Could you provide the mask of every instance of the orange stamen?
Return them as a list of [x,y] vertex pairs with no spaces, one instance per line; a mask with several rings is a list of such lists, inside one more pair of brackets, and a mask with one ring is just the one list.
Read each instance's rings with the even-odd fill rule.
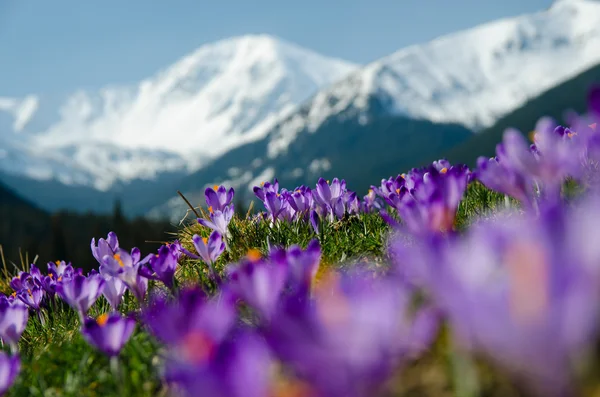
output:
[[214,185],[213,188],[214,191],[216,191],[220,188],[219,187],[218,185]]
[[448,170],[445,166],[444,169],[443,167],[440,171],[441,174],[446,174]]
[[121,255],[120,254],[116,254],[113,256],[114,258],[118,263],[120,267],[124,267],[125,266],[121,258]]
[[252,261],[256,261],[260,260],[262,256],[259,250],[255,249],[250,249],[247,253],[246,257]]
[[109,316],[107,313],[104,313],[97,317],[96,321],[99,326],[103,326],[107,323]]
[[212,213],[210,214],[214,213],[213,208],[214,207],[210,206],[208,208],[209,213]]

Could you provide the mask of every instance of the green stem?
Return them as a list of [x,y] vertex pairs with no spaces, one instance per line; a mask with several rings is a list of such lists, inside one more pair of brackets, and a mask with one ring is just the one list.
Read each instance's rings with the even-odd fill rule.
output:
[[474,361],[470,356],[453,346],[450,354],[450,358],[452,373],[452,378],[454,383],[455,395],[458,397],[475,397],[480,395],[480,387],[477,372]]

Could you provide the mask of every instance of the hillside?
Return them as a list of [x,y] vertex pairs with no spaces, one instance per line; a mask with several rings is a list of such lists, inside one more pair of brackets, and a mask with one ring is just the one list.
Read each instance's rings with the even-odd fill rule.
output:
[[600,83],[600,65],[597,65],[574,78],[551,89],[539,96],[529,101],[522,107],[500,119],[495,125],[472,137],[465,142],[450,150],[441,152],[432,157],[424,157],[419,163],[425,163],[438,157],[446,157],[452,162],[459,162],[474,166],[478,156],[494,156],[496,145],[501,141],[505,129],[512,127],[519,129],[522,133],[527,134],[533,129],[540,115],[546,115],[552,117],[560,122],[564,121],[563,117],[566,111],[573,110],[579,113],[587,112],[586,97],[587,91],[592,84]]

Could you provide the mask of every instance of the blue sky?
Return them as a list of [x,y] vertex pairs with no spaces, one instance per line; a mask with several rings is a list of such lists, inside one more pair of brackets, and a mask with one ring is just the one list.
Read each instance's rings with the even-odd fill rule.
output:
[[553,0],[244,0],[193,1],[189,0],[107,0],[93,1],[71,0],[0,0],[0,96],[20,96],[31,93],[53,94],[70,92],[78,88],[93,89],[109,84],[133,83],[147,77],[203,44],[223,38],[250,33],[266,33],[278,36],[321,53],[360,63],[366,63],[408,45],[427,41],[441,35],[500,18],[545,9]]

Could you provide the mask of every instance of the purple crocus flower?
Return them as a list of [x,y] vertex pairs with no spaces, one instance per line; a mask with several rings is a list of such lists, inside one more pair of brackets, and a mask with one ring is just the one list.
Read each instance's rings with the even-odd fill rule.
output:
[[145,295],[148,288],[148,279],[140,274],[140,269],[143,263],[140,261],[141,254],[138,248],[132,248],[131,253],[119,248],[115,254],[105,256],[100,267],[100,273],[103,275],[109,275],[117,277],[123,281],[139,302],[144,300]]
[[368,190],[368,194],[364,196],[362,201],[360,204],[360,212],[365,213],[369,213],[380,210],[382,208],[381,204],[377,201],[377,192],[372,188]]
[[57,291],[60,297],[71,306],[79,313],[81,319],[83,319],[87,312],[100,296],[106,283],[100,274],[94,274],[88,276],[76,275],[72,278],[63,281],[57,285]]
[[500,155],[495,158],[487,159],[483,157],[478,158],[477,163],[476,178],[488,188],[512,197],[518,200],[528,208],[533,208],[535,198],[533,180],[529,175],[518,172],[509,166],[507,161],[501,163],[502,144],[498,144],[497,151]]
[[571,365],[583,358],[582,353],[592,347],[598,332],[600,301],[600,255],[595,232],[600,216],[598,196],[573,212],[556,205],[540,207],[540,217],[528,213],[525,217],[510,213],[476,224],[465,237],[456,236],[445,240],[426,240],[405,251],[398,265],[409,269],[408,274],[419,275],[414,279],[424,287],[446,315],[460,345],[467,349],[485,354],[512,373],[515,378],[526,381],[542,395],[551,396],[572,395]]
[[141,262],[140,273],[145,277],[162,281],[168,288],[172,288],[174,275],[177,267],[180,255],[180,249],[178,245],[164,245],[159,248],[157,255],[149,255]]
[[266,198],[266,193],[269,192],[277,194],[279,193],[279,184],[277,179],[274,179],[273,185],[269,182],[265,182],[261,184],[261,187],[255,186],[253,189],[253,191],[257,197],[258,198],[264,203]]
[[206,188],[205,193],[205,197],[207,206],[209,207],[209,212],[212,208],[213,211],[223,211],[226,207],[230,205],[233,199],[234,195],[234,191],[233,187],[228,190],[223,186],[216,185],[212,188]]
[[12,278],[10,285],[13,290],[17,292],[26,289],[30,289],[36,287],[41,287],[43,278],[41,274],[35,265],[31,265],[31,271],[29,272],[19,271],[17,276]]
[[268,349],[263,340],[253,333],[248,331],[240,331],[218,345],[213,345],[202,337],[196,336],[188,340],[186,350],[191,359],[182,360],[178,357],[171,357],[166,364],[166,376],[168,380],[178,385],[184,396],[195,397],[200,389],[204,395],[219,397],[260,397],[280,394],[271,394],[271,372],[273,364]]
[[337,178],[332,179],[331,186],[325,179],[320,178],[317,183],[316,188],[313,192],[313,197],[317,211],[322,218],[327,217],[331,223],[337,217],[338,219],[342,218],[346,211],[345,207],[344,196],[346,192],[346,182]]
[[120,314],[114,312],[110,314],[102,314],[96,319],[92,319],[88,318],[84,323],[81,331],[84,338],[88,343],[110,357],[118,356],[123,347],[131,337],[135,328],[135,319],[132,317],[124,317]]
[[319,269],[321,258],[321,248],[318,240],[311,240],[304,251],[300,246],[296,245],[290,247],[286,250],[282,249],[275,250],[271,253],[270,260],[287,269],[286,292],[301,299],[308,298],[312,290],[313,282]]
[[101,266],[103,263],[103,258],[106,256],[112,256],[117,253],[119,248],[119,244],[117,235],[113,232],[109,232],[107,239],[99,238],[97,246],[94,237],[91,242],[91,247],[92,253],[94,257],[98,262]]
[[127,287],[125,283],[121,279],[106,274],[102,276],[105,281],[104,287],[102,293],[109,303],[114,311],[118,311],[118,307],[122,301],[123,296],[126,291]]
[[186,395],[195,396],[200,390],[210,396],[266,396],[270,376],[268,351],[261,340],[248,331],[237,332],[233,329],[236,319],[234,299],[226,293],[210,299],[199,288],[183,289],[175,301],[169,301],[164,297],[154,298],[142,314],[151,331],[159,340],[167,345],[167,357],[165,375],[168,382],[177,384]]
[[28,310],[26,305],[19,300],[14,300],[11,302],[6,296],[0,296],[0,338],[3,342],[12,346],[15,351],[19,340],[26,326],[28,319]]
[[309,215],[309,213],[313,205],[312,193],[311,189],[305,186],[300,186],[292,192],[286,196],[287,201],[294,211],[294,215],[295,219],[300,219],[305,220]]
[[16,355],[10,356],[4,352],[0,352],[0,396],[4,396],[5,394],[10,388],[14,382],[20,371],[21,367],[21,363],[19,357]]
[[64,261],[58,261],[54,262],[50,262],[47,264],[48,270],[48,274],[51,275],[54,280],[57,280],[63,277],[69,277],[73,275],[74,271],[73,267],[70,262],[68,264]]
[[201,218],[196,219],[200,224],[213,230],[218,232],[224,239],[226,241],[230,234],[228,228],[228,226],[234,214],[234,210],[232,206],[227,206],[222,211],[216,210],[210,213],[210,220]]
[[[169,301],[166,297],[160,296],[153,298],[143,313],[144,321],[148,326],[150,330],[159,340],[175,350],[181,350],[182,358],[195,353],[192,351],[185,352],[185,344],[200,336],[211,344],[220,344],[225,338],[236,321],[236,313],[233,301],[230,296],[221,294],[216,297],[209,299],[203,291],[198,288],[186,288],[181,291],[175,301]],[[188,357],[190,361],[194,361],[194,357]]]
[[44,297],[45,293],[43,288],[39,286],[35,286],[28,289],[22,289],[17,293],[17,297],[24,303],[28,306],[36,311],[39,311],[41,302]]
[[300,301],[291,296],[284,297],[275,314],[277,321],[273,321],[265,331],[266,339],[278,358],[290,367],[299,378],[309,384],[314,395],[333,396],[362,396],[375,394],[377,389],[399,364],[414,358],[430,345],[437,333],[438,321],[437,313],[429,309],[421,309],[414,317],[409,315],[411,308],[411,295],[390,280],[375,280],[372,275],[342,276],[332,274],[324,279],[315,289],[315,301]]
[[502,147],[503,151],[498,156],[502,155],[500,162],[506,167],[521,175],[522,180],[532,179],[536,182],[539,192],[547,199],[557,200],[560,196],[560,191],[562,184],[566,177],[578,178],[581,173],[581,148],[578,144],[578,140],[572,140],[568,135],[562,136],[555,132],[556,123],[548,118],[541,118],[536,125],[535,144],[535,151],[531,150],[521,133],[513,129],[505,130]]
[[220,234],[214,230],[208,239],[195,235],[193,236],[192,241],[198,255],[194,254],[182,248],[182,252],[188,256],[195,259],[200,259],[209,266],[212,278],[216,277],[213,265],[225,249],[225,245]]
[[320,263],[321,253],[320,246],[317,240],[312,240],[305,251],[298,246],[293,246],[288,249],[276,249],[271,252],[269,258],[261,258],[258,252],[251,251],[246,258],[236,265],[232,265],[227,269],[229,277],[227,288],[238,298],[246,302],[258,312],[263,322],[268,322],[276,308],[282,292],[299,300],[306,300],[310,295],[313,281],[316,275]]
[[455,166],[439,172],[433,167],[423,175],[422,180],[416,183],[414,189],[402,193],[401,200],[397,207],[401,217],[410,231],[416,234],[423,234],[450,231],[453,227],[457,210],[467,185],[468,169],[464,166]]
[[268,261],[260,257],[259,251],[250,251],[247,256],[239,263],[235,265],[231,265],[226,269],[229,279],[227,287],[233,294],[246,302],[255,309],[264,321],[268,321],[271,317],[288,277],[288,271],[287,264],[280,261]]

